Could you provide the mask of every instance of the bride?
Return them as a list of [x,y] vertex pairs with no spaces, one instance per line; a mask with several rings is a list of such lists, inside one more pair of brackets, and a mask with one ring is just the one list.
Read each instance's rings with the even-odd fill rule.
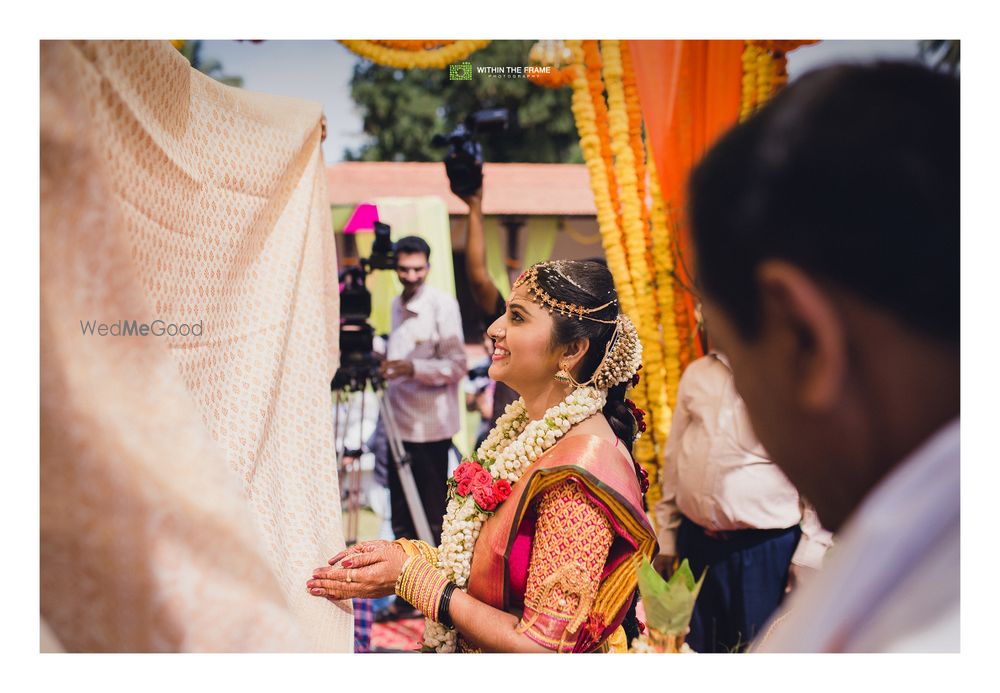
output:
[[599,263],[558,261],[535,264],[516,281],[505,313],[487,330],[496,345],[489,374],[522,395],[510,406],[471,460],[462,461],[449,482],[449,500],[439,548],[406,539],[362,542],[331,558],[328,567],[316,569],[306,587],[313,596],[337,599],[399,595],[427,615],[423,647],[441,652],[624,651],[639,629],[635,618],[636,582],[632,557],[655,555],[655,536],[643,510],[642,495],[648,486],[644,471],[631,459],[631,446],[639,426],[623,394],[640,367],[641,349],[633,323],[621,312],[610,272]]

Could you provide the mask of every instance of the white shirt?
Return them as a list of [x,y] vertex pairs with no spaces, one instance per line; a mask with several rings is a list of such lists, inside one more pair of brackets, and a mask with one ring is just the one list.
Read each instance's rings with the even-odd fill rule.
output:
[[869,494],[838,537],[838,544],[830,551],[822,572],[792,595],[772,624],[752,649],[763,652],[959,652],[960,533],[960,426],[957,418],[930,437],[919,449],[902,462]]
[[676,556],[676,534],[682,514],[702,528],[718,532],[752,529],[780,529],[800,525],[803,533],[792,559],[795,564],[819,568],[833,536],[822,528],[815,511],[801,499],[796,489],[770,458],[755,436],[743,401],[736,391],[731,369],[721,354],[712,353],[691,363],[680,380],[670,434],[665,447],[662,473],[662,497],[654,507],[660,553]]
[[388,382],[386,392],[402,441],[420,443],[449,439],[460,429],[458,385],[467,372],[467,362],[458,303],[456,299],[437,289],[425,284],[418,288],[414,296],[406,304],[399,295],[392,302],[392,330],[388,340],[386,355],[387,360],[410,360],[415,371],[412,378],[397,378]]

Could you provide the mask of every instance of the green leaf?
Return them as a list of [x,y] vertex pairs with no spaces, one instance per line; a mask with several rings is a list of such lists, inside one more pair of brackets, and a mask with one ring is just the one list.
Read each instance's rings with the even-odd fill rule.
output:
[[665,634],[683,634],[688,627],[696,600],[707,572],[707,567],[702,574],[696,582],[687,560],[683,560],[680,566],[666,582],[653,568],[649,560],[644,557],[636,569],[639,587],[649,627]]

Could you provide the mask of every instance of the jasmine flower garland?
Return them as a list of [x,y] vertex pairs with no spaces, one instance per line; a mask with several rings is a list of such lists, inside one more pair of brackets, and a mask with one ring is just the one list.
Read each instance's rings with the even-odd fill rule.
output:
[[[480,466],[489,472],[494,481],[503,480],[512,485],[520,479],[525,470],[574,426],[601,411],[606,403],[606,392],[592,387],[582,387],[574,390],[563,401],[546,411],[540,420],[529,422],[523,399],[510,404],[475,455]],[[453,489],[443,522],[441,544],[438,550],[438,566],[460,589],[466,589],[471,568],[472,553],[482,525],[500,503],[492,502],[489,510],[478,505],[475,494],[460,495],[454,492],[455,478],[449,482]],[[428,619],[424,634],[424,646],[439,652],[456,652],[457,632]]]

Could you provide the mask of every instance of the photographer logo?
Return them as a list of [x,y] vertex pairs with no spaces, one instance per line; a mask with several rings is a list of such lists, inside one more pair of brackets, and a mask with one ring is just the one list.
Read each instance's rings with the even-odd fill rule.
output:
[[449,65],[449,80],[454,81],[472,81],[472,65],[469,60]]

